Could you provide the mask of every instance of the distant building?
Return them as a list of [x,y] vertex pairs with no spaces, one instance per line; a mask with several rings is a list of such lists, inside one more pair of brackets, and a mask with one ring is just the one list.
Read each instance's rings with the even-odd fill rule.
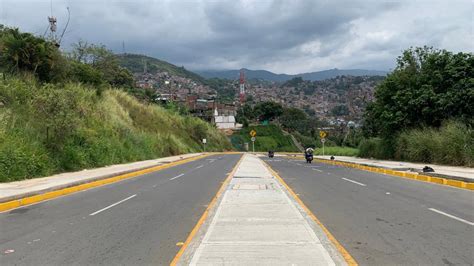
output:
[[232,129],[236,128],[236,124],[235,117],[232,115],[219,115],[217,109],[217,107],[214,111],[213,121],[216,125],[218,129]]

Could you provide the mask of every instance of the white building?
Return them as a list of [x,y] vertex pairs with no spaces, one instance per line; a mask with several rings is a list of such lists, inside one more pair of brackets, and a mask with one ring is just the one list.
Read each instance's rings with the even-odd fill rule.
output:
[[225,116],[219,116],[217,109],[217,107],[214,112],[213,121],[216,125],[218,129],[233,129],[236,127],[236,123],[235,118],[233,115]]

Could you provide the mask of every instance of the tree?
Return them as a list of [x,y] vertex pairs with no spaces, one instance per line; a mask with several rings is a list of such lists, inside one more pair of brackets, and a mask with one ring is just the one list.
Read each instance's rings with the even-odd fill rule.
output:
[[309,124],[309,120],[305,112],[297,108],[285,108],[282,115],[280,116],[279,120],[282,126],[285,128],[290,131],[298,131],[304,135],[307,135],[310,131]]
[[471,53],[461,53],[454,54],[445,50],[438,50],[427,47],[421,48],[411,48],[405,51],[397,60],[397,65],[394,71],[376,88],[375,95],[376,99],[373,103],[369,104],[364,115],[364,131],[366,135],[379,135],[385,138],[393,138],[397,132],[407,129],[424,126],[439,127],[445,119],[457,119],[472,125],[474,114],[474,89],[474,58]]
[[65,61],[55,44],[44,39],[36,37],[29,33],[21,33],[18,29],[8,28],[0,25],[0,68],[7,72],[13,73],[26,72],[30,72],[37,76],[40,81],[47,82],[61,79],[65,72]]
[[283,113],[283,107],[278,103],[267,101],[269,102],[263,102],[259,103],[254,107],[254,111],[259,120],[263,121],[268,120],[272,120],[278,117],[279,116]]
[[113,86],[131,88],[134,84],[133,76],[130,71],[120,66],[117,58],[115,54],[103,45],[88,44],[87,42],[81,41],[73,45],[73,50],[69,54],[69,58],[76,62],[89,65],[101,73],[103,79],[109,84]]

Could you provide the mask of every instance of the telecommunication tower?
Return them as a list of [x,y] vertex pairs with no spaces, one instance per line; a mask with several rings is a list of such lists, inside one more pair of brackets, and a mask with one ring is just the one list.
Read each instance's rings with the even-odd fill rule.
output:
[[242,68],[240,71],[240,84],[239,88],[240,88],[239,94],[240,98],[240,103],[243,104],[245,100],[245,76],[244,71]]

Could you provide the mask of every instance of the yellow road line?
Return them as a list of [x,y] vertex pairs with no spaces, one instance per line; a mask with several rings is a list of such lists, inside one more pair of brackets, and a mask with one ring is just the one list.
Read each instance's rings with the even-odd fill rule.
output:
[[316,161],[323,163],[342,166],[354,168],[371,172],[381,173],[385,174],[424,182],[433,183],[441,185],[445,185],[454,187],[462,189],[474,190],[474,183],[465,182],[463,181],[445,178],[440,177],[436,177],[418,174],[411,173],[376,167],[368,167],[360,164],[352,163],[348,163],[340,161],[331,161],[323,159],[316,159]]
[[2,212],[16,208],[37,203],[73,193],[117,182],[122,180],[157,171],[161,170],[193,161],[206,157],[210,156],[212,154],[204,154],[193,157],[169,163],[148,168],[112,177],[100,180],[98,180],[70,187],[48,192],[37,195],[27,197],[6,202],[0,204],[0,212]]
[[212,199],[208,206],[188,236],[186,240],[170,264],[172,266],[176,265],[188,246],[203,224],[206,220],[210,210],[211,210],[216,203],[221,194],[222,194],[235,173],[242,160],[244,156],[242,156],[229,174],[226,179],[222,184],[216,195]]
[[288,185],[279,175],[277,172],[272,169],[268,163],[263,162],[275,178],[276,177],[279,182],[287,189],[289,193],[297,202],[303,209],[311,218],[315,223],[319,225],[332,243],[340,253],[343,257],[348,265],[353,266],[359,265],[355,260],[350,254],[337,240],[324,225],[312,212],[303,202],[295,192]]
[[[370,166],[361,165],[361,164],[343,162],[341,161],[332,161],[324,159],[316,159],[315,161],[328,164],[343,166],[377,173],[381,173],[394,176],[421,181],[424,182],[433,183],[441,185],[445,185],[454,187],[462,189],[474,190],[474,183],[465,182],[463,181],[450,179],[446,178],[423,175],[388,169]],[[304,158],[303,156],[286,156],[291,159],[295,159]]]

